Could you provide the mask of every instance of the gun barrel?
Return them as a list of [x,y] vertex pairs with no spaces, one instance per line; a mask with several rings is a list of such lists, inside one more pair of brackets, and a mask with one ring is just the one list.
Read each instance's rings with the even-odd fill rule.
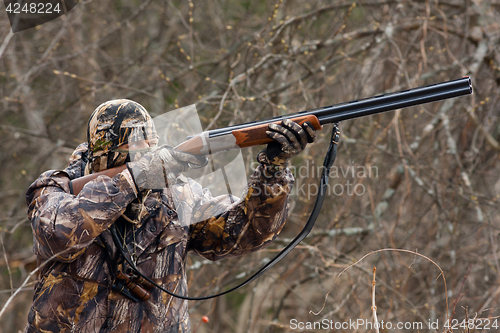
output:
[[472,86],[470,77],[463,77],[463,78],[416,88],[376,96],[364,99],[343,103],[276,117],[264,120],[251,122],[208,131],[209,138],[215,137],[228,134],[235,130],[241,129],[253,126],[274,122],[281,119],[294,118],[298,116],[303,116],[311,114],[317,117],[321,125],[360,117],[417,105],[433,102],[465,95],[472,94]]
[[472,87],[470,77],[464,77],[464,78],[417,88],[377,96],[369,98],[345,103],[319,109],[312,111],[318,118],[321,124],[336,122],[360,117],[403,108],[442,100],[465,95],[472,94]]

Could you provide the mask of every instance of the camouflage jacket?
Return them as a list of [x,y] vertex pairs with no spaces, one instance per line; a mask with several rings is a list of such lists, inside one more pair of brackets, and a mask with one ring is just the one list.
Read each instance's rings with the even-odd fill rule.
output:
[[[69,181],[83,174],[86,144],[81,144],[71,157],[69,167],[64,170],[44,172],[27,191],[28,214],[34,234],[34,251],[38,258],[40,271],[35,288],[34,300],[28,318],[27,332],[190,332],[187,302],[154,288],[150,290],[151,296],[147,301],[134,302],[123,295],[111,290],[115,272],[125,265],[118,252],[109,229],[111,225],[120,223],[126,251],[133,255],[141,272],[172,292],[187,295],[185,263],[188,251],[193,251],[210,260],[245,254],[266,247],[281,230],[285,221],[289,194],[294,181],[288,168],[278,173],[270,173],[266,165],[260,164],[250,179],[242,199],[233,200],[228,196],[213,197],[210,192],[191,179],[181,176],[175,185],[147,197],[137,225],[127,222],[120,216],[138,202],[132,178],[127,170],[113,177],[100,177],[86,185],[78,196],[70,195]],[[173,196],[181,199],[182,205],[173,208]],[[191,224],[180,221],[195,217],[201,222]]]

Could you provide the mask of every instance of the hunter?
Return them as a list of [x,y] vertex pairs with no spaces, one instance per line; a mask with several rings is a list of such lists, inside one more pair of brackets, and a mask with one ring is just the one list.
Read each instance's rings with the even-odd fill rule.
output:
[[[34,233],[34,251],[37,256],[40,269],[35,288],[34,298],[25,332],[134,332],[190,332],[187,301],[171,296],[141,279],[141,275],[146,276],[167,290],[182,295],[188,295],[185,270],[187,253],[192,251],[210,260],[215,260],[246,254],[267,247],[282,229],[287,215],[288,197],[295,180],[287,166],[288,161],[303,150],[317,136],[314,128],[306,123],[301,126],[290,120],[283,121],[281,125],[270,124],[268,134],[274,140],[257,155],[258,166],[250,178],[241,199],[227,195],[213,197],[209,191],[193,180],[182,175],[189,167],[201,165],[205,159],[164,146],[157,147],[158,137],[152,119],[144,107],[133,101],[122,99],[104,102],[93,112],[88,123],[87,142],[80,144],[69,159],[69,166],[65,169],[44,172],[27,190],[28,215]],[[125,164],[125,169],[113,177],[101,176],[87,183],[76,197],[72,193],[70,181],[88,174],[99,172]],[[174,195],[181,204],[174,207]],[[274,154],[268,154],[271,146]],[[186,223],[186,217],[194,222]]]

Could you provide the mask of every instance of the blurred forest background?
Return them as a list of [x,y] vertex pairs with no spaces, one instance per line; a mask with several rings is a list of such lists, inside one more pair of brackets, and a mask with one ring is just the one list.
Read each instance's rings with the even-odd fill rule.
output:
[[[0,186],[0,332],[23,331],[31,302],[36,260],[32,252],[32,236],[24,196],[27,188],[44,170],[64,168],[73,149],[84,140],[88,117],[98,104],[114,98],[130,98],[144,105],[155,116],[195,102],[205,128],[215,128],[468,76],[472,76],[474,95],[343,122],[335,173],[330,175],[332,188],[311,235],[280,263],[246,288],[214,300],[190,303],[192,326],[195,332],[250,332],[333,331],[329,330],[291,330],[290,321],[307,322],[326,320],[337,322],[361,319],[372,320],[372,270],[377,267],[375,302],[378,319],[393,322],[422,322],[424,332],[443,332],[446,319],[490,318],[492,324],[500,314],[500,143],[500,0],[357,1],[287,0],[266,1],[85,0],[65,16],[32,29],[12,35],[6,13],[0,15]],[[190,296],[206,295],[226,288],[257,269],[299,232],[311,211],[319,176],[313,169],[322,164],[332,126],[325,126],[317,142],[293,160],[297,178],[289,217],[283,233],[270,248],[250,256],[209,264],[194,256],[189,258]],[[248,173],[260,147],[244,150]],[[440,321],[438,330],[428,329],[428,321]],[[452,332],[474,332],[459,326]],[[400,249],[413,252],[384,251],[380,249]],[[362,328],[358,332],[376,331]]]

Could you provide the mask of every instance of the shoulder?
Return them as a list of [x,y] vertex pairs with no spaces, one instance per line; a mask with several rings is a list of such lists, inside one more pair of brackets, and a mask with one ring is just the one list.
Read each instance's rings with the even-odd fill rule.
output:
[[67,189],[69,192],[69,185],[70,179],[68,174],[63,170],[50,170],[41,174],[30,186],[28,190],[36,188],[51,186],[55,186],[65,190]]
[[49,190],[53,191],[70,193],[69,186],[70,179],[68,175],[65,171],[61,170],[50,170],[41,174],[29,187],[26,193],[26,200],[28,205],[38,196],[43,192],[45,192]]
[[70,157],[68,166],[63,170],[50,170],[43,173],[32,183],[28,189],[26,196],[28,201],[36,191],[43,188],[52,187],[57,191],[62,191],[70,193],[69,183],[73,179],[78,178],[84,175],[85,167],[88,160],[87,158],[88,146],[86,142],[77,146],[76,148]]

